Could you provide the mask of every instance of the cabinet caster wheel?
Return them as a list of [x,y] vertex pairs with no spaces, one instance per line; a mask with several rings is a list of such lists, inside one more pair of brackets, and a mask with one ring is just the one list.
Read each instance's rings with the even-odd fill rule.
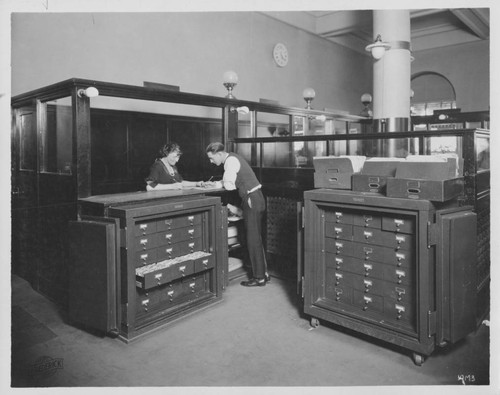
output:
[[320,324],[318,319],[316,318],[312,318],[311,317],[310,324],[313,328],[317,328]]
[[419,366],[423,366],[422,365],[424,361],[424,356],[421,355],[416,353],[413,353],[413,360],[415,364],[415,365]]

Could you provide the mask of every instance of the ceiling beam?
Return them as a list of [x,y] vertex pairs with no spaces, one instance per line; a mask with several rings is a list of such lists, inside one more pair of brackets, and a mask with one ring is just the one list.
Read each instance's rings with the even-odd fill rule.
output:
[[317,17],[316,22],[316,34],[320,35],[323,37],[333,37],[345,34],[350,33],[356,30],[371,30],[372,22],[372,10],[353,10],[351,11],[338,11]]
[[479,9],[480,11],[473,9],[450,9],[451,12],[463,23],[477,36],[482,39],[488,39],[490,30],[489,25],[489,14],[488,9]]

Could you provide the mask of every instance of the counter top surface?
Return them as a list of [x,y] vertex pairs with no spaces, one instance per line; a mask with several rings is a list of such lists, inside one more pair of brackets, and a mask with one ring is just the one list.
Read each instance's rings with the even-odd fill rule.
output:
[[191,188],[186,188],[178,190],[146,191],[130,192],[113,194],[97,195],[79,199],[80,202],[103,204],[107,206],[136,202],[170,198],[181,198],[194,195],[202,195],[217,192],[222,192],[225,190],[221,188],[211,188],[193,187]]

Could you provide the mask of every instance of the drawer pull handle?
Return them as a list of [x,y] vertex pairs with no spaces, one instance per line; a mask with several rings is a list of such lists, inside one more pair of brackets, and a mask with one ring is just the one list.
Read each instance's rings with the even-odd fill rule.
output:
[[365,239],[368,239],[373,236],[373,233],[372,232],[364,231],[364,235]]
[[168,241],[171,241],[172,237],[172,234],[166,234],[165,237]]
[[191,292],[194,293],[195,291],[195,283],[193,282],[194,283],[190,283],[189,286],[191,288]]
[[194,229],[190,229],[189,231],[188,229],[188,233],[192,238],[194,234]]
[[397,305],[396,303],[395,307],[397,311],[397,318],[398,320],[402,318],[402,315],[405,311],[405,307],[400,305]]
[[208,266],[208,259],[204,259],[202,262],[202,263],[205,267]]
[[365,310],[365,312],[368,308],[368,304],[372,302],[372,299],[370,297],[366,296],[363,296],[364,300],[365,306],[363,306],[363,310]]
[[148,254],[142,254],[141,256],[140,254],[140,259],[144,261],[146,261],[148,257]]
[[186,268],[186,266],[180,266],[179,269],[180,272],[184,275]]
[[148,239],[142,239],[141,238],[140,243],[142,246],[146,246],[148,242]]

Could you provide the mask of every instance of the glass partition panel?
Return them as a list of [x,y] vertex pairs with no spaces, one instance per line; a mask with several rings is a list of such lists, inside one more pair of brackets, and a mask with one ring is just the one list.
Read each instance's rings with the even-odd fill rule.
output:
[[215,141],[222,141],[223,136],[222,125],[223,109],[206,107],[201,105],[193,105],[118,98],[101,97],[91,98],[91,130],[92,180],[94,184],[121,184],[120,188],[127,188],[134,190],[145,185],[144,179],[148,176],[151,166],[159,156],[159,150],[164,144],[174,142],[180,145],[183,154],[177,164],[178,171],[185,180],[197,180],[206,179],[215,172],[205,153],[205,149],[208,144]]
[[36,111],[34,106],[30,106],[22,109],[19,112],[19,159],[20,161],[19,166],[20,170],[28,170],[32,171],[36,170],[37,159],[37,143],[36,120]]
[[259,166],[259,164],[258,160],[256,164],[252,164],[251,162],[251,158],[252,144],[254,143],[239,143],[234,145],[234,152],[238,154],[244,158],[248,163],[255,166],[255,165]]
[[475,137],[476,155],[476,165],[477,171],[490,170],[490,136],[480,135],[476,133]]
[[275,143],[263,143],[263,167],[296,167],[296,159],[295,155],[292,155],[291,152],[292,142],[279,142]]
[[283,137],[291,135],[290,126],[290,116],[286,115],[270,113],[262,112],[256,113],[257,127],[257,133],[256,137]]
[[73,116],[70,97],[54,100],[47,102],[46,119],[46,124],[41,134],[41,152],[40,171],[46,173],[71,174],[71,167],[73,154],[72,151],[72,140]]

